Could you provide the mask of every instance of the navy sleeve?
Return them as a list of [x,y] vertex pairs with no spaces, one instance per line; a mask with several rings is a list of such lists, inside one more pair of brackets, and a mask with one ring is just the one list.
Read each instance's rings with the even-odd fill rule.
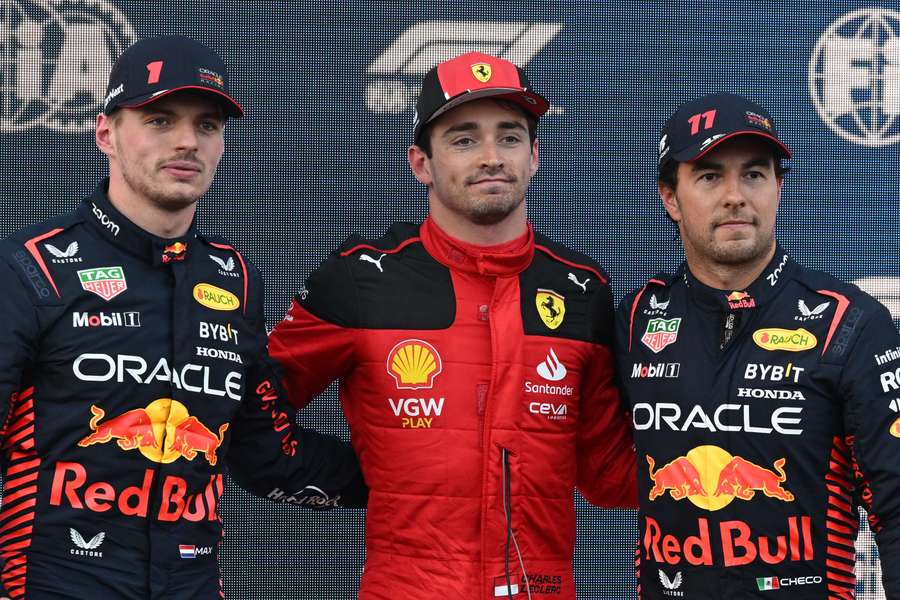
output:
[[[10,429],[16,427],[9,408],[21,394],[27,394],[28,390],[22,389],[28,385],[27,379],[36,350],[39,328],[36,310],[29,291],[25,287],[23,281],[13,269],[19,269],[25,276],[29,265],[33,266],[33,261],[21,248],[13,251],[12,256],[4,256],[0,261],[0,326],[0,424],[4,428],[0,432],[0,444]],[[9,260],[17,261],[15,267],[10,265]]]
[[854,318],[859,320],[860,330],[853,346],[848,349],[848,357],[841,381],[841,392],[845,399],[845,422],[857,469],[857,483],[862,503],[869,513],[869,523],[875,535],[882,566],[883,580],[887,598],[900,598],[900,571],[894,567],[900,564],[900,444],[900,337],[887,310],[879,304],[866,312],[872,313],[864,320],[859,308],[850,308],[835,336],[833,344],[844,344],[844,335],[855,327]]
[[299,427],[295,420],[295,411],[288,403],[281,382],[281,373],[276,363],[269,357],[265,324],[262,308],[262,283],[257,275],[251,279],[254,290],[256,355],[258,359],[248,366],[247,390],[238,412],[232,422],[232,434],[226,460],[233,477],[240,486],[254,494],[278,502],[288,502],[323,509],[339,506],[365,506],[368,494],[356,456],[351,446],[337,438]]

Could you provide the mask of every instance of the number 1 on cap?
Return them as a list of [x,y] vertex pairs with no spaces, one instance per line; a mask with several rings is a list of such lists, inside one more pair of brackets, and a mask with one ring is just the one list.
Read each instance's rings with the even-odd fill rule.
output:
[[701,119],[703,119],[703,128],[707,130],[713,127],[716,111],[715,109],[694,115],[687,120],[691,125],[691,135],[695,135],[699,132]]
[[147,84],[155,84],[159,82],[160,76],[164,61],[153,61],[155,62],[147,63],[146,67],[149,73],[148,77]]

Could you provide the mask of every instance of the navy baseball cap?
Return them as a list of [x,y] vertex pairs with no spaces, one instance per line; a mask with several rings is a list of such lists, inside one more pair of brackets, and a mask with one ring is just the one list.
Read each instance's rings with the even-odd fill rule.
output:
[[543,96],[532,90],[529,80],[522,69],[507,60],[478,52],[470,52],[442,62],[427,72],[424,78],[421,91],[417,101],[413,127],[413,140],[417,143],[425,125],[449,110],[465,102],[488,97],[495,97],[513,101],[537,119],[549,110],[549,103]]
[[212,94],[220,100],[227,116],[238,118],[244,115],[244,111],[229,91],[227,70],[221,58],[208,47],[187,37],[173,35],[147,38],[137,42],[125,50],[115,63],[110,74],[103,112],[108,115],[118,108],[137,108],[174,92],[184,90],[195,90]]
[[683,104],[668,120],[662,130],[659,144],[658,167],[661,171],[670,161],[685,162],[695,161],[724,141],[739,135],[756,135],[770,142],[777,156],[786,159],[791,158],[791,152],[779,138],[771,115],[759,105],[743,97],[729,93],[715,93]]

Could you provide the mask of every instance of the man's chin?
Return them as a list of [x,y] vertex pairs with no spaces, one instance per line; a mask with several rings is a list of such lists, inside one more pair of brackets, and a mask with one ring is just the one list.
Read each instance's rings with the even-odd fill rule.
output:
[[503,221],[513,213],[517,205],[506,200],[490,203],[485,203],[469,211],[468,215],[470,220],[474,223],[481,225],[495,225]]
[[196,203],[204,193],[197,190],[167,190],[156,196],[155,201],[157,205],[165,210],[176,212],[189,207]]
[[718,261],[725,264],[739,265],[745,263],[750,262],[758,258],[766,252],[767,247],[761,244],[756,240],[752,238],[733,240],[721,242],[716,245],[714,253]]

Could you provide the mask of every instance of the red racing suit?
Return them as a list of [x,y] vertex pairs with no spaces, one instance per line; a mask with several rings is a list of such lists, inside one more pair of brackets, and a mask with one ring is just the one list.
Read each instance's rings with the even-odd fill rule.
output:
[[337,440],[295,427],[292,408],[284,400],[276,364],[267,356],[262,283],[258,271],[224,241],[191,231],[180,239],[162,240],[136,227],[111,205],[102,185],[72,213],[25,229],[0,243],[0,414],[4,489],[0,525],[2,581],[11,597],[32,600],[71,598],[220,598],[222,591],[216,560],[223,530],[217,512],[226,465],[239,483],[254,493],[296,503],[328,507],[351,486],[364,490],[353,449]]
[[602,506],[632,506],[636,499],[633,445],[613,380],[612,335],[612,298],[606,275],[590,260],[532,232],[499,247],[476,247],[448,237],[429,218],[422,225],[398,224],[373,243],[351,238],[312,273],[285,318],[270,335],[271,355],[284,365],[291,401],[303,406],[340,377],[340,400],[370,493],[366,526],[367,560],[359,591],[362,600],[527,598],[576,599],[572,569],[575,535],[574,489],[576,484],[589,501]]
[[886,309],[856,287],[796,264],[779,246],[771,263],[746,291],[719,291],[701,284],[684,265],[676,275],[660,275],[622,301],[617,317],[617,351],[623,395],[632,412],[638,458],[640,510],[639,588],[642,599],[688,598],[695,600],[759,598],[801,600],[852,599],[855,592],[854,565],[859,503],[866,507],[879,549],[887,598],[900,599],[900,383],[900,337]]

